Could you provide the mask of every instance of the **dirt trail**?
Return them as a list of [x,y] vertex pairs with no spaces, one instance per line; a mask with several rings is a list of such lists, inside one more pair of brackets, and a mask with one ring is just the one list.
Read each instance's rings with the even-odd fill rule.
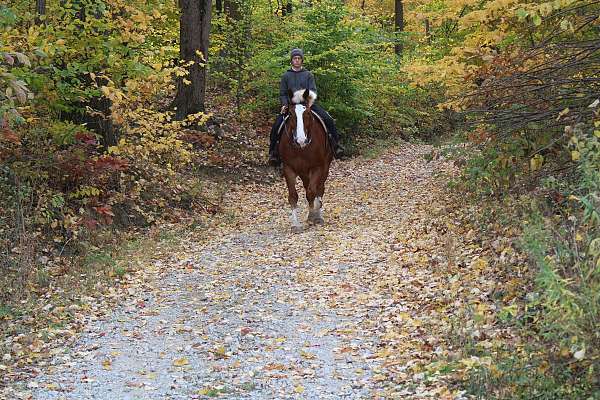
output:
[[147,267],[156,278],[151,288],[134,294],[134,300],[113,313],[108,320],[93,321],[66,355],[58,356],[36,376],[16,387],[24,398],[45,399],[187,399],[191,398],[314,399],[456,398],[461,396],[423,369],[431,360],[449,353],[447,309],[482,294],[456,288],[462,272],[451,269],[456,252],[477,259],[477,249],[444,232],[446,228],[436,225],[435,213],[443,213],[444,183],[434,175],[452,168],[442,160],[426,162],[423,155],[431,150],[428,146],[405,144],[371,160],[358,159],[334,164],[327,186],[323,227],[309,227],[301,234],[291,234],[283,180],[274,185],[246,184],[229,193],[224,202],[233,222],[215,229],[208,242],[199,243],[190,238],[181,238],[185,250]]

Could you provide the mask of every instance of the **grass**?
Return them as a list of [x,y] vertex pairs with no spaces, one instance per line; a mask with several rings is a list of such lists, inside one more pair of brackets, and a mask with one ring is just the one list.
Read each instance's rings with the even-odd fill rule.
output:
[[10,306],[4,304],[0,304],[0,319],[14,315],[14,309]]
[[582,374],[572,369],[568,362],[558,363],[554,360],[548,360],[541,354],[546,350],[538,347],[537,352],[531,348],[525,355],[516,355],[508,349],[501,359],[497,359],[493,369],[489,368],[479,368],[472,371],[465,382],[467,392],[477,399],[539,399],[543,400],[574,399],[596,400],[600,398],[600,392],[598,388],[594,389],[590,383],[594,378],[589,371]]
[[113,273],[119,278],[121,279],[127,273],[127,269],[121,266],[115,266],[113,269]]
[[162,231],[159,233],[159,237],[158,237],[160,241],[165,243],[166,244],[173,244],[177,242],[178,240],[178,236],[176,232],[170,231]]
[[[89,253],[85,257],[83,261],[83,265],[86,269],[90,270],[96,267],[116,267],[116,262],[112,255],[108,251],[104,250],[98,250]],[[128,248],[124,245],[124,249]]]

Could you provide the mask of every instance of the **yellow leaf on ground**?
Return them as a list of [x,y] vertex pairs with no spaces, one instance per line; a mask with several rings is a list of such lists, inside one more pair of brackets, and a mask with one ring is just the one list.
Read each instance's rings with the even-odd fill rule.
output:
[[101,364],[105,370],[111,370],[112,368],[112,361],[109,359],[104,359]]
[[179,358],[174,360],[173,363],[174,366],[178,366],[178,367],[187,365],[189,364],[189,360],[188,359],[184,357],[185,358]]

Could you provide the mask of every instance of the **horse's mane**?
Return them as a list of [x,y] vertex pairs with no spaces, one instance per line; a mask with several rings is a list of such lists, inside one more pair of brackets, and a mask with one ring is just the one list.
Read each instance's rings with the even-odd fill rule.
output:
[[[301,90],[295,91],[291,99],[292,103],[295,104],[299,104],[304,102],[304,98],[303,96],[305,91],[306,90],[302,89]],[[313,91],[309,91],[309,105],[312,105],[316,99],[317,98],[317,94]]]

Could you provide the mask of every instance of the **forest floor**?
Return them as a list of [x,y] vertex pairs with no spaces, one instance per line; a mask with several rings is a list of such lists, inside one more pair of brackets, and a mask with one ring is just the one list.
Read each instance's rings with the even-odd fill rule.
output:
[[[453,383],[485,359],[465,353],[464,348],[490,349],[496,340],[509,334],[495,327],[493,294],[501,287],[504,294],[513,290],[510,282],[503,282],[489,262],[492,249],[483,245],[477,230],[464,223],[470,210],[448,190],[447,179],[456,171],[451,163],[438,156],[427,162],[424,156],[432,151],[429,145],[401,143],[374,156],[334,162],[324,198],[325,226],[307,226],[303,233],[291,234],[285,184],[273,171],[263,179],[244,179],[228,184],[219,216],[177,235],[139,269],[124,276],[118,306],[92,298],[80,300],[74,311],[80,327],[57,347],[31,339],[24,344],[13,338],[14,345],[23,351],[4,355],[4,388],[0,388],[0,396],[12,399],[187,399],[191,398],[314,399],[454,399],[466,396]],[[27,359],[15,368],[7,368],[16,353]],[[36,351],[47,355],[36,360]]]

